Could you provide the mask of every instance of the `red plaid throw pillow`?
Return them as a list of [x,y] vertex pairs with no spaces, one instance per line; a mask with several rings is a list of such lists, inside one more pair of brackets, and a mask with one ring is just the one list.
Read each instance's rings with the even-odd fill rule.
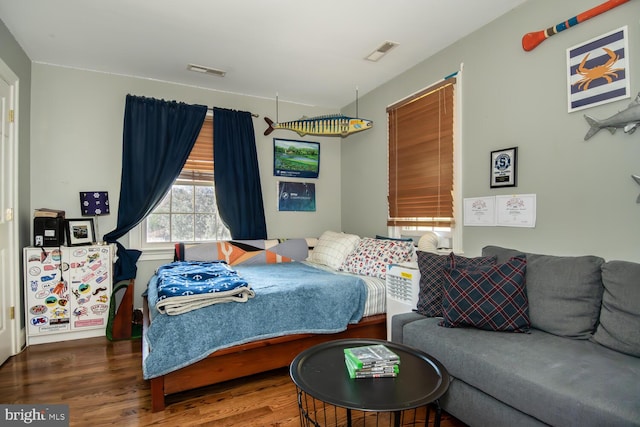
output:
[[520,256],[512,258],[504,264],[468,270],[454,269],[444,269],[444,295],[442,304],[444,320],[440,324],[447,327],[472,326],[485,330],[502,331],[527,332],[531,326],[528,314],[528,302],[525,286],[526,257]]

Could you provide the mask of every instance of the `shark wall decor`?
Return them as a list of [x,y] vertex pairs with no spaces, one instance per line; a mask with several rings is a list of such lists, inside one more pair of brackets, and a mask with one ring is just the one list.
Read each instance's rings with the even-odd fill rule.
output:
[[629,104],[627,108],[603,120],[597,120],[587,115],[583,115],[590,126],[590,128],[583,140],[587,140],[590,138],[602,129],[606,129],[610,131],[611,134],[614,134],[618,128],[622,128],[625,133],[632,134],[640,125],[640,92],[633,101]]
[[[636,175],[631,175],[631,176],[640,186],[640,176]],[[636,201],[636,203],[640,203],[640,195],[639,195]]]

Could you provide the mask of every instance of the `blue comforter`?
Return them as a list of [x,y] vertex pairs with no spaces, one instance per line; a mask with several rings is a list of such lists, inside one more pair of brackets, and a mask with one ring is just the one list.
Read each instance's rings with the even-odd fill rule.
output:
[[[157,377],[197,362],[217,350],[257,340],[299,333],[333,333],[345,330],[348,324],[357,322],[362,318],[367,294],[366,286],[362,280],[353,276],[329,272],[298,262],[277,264],[233,266],[255,291],[255,297],[244,303],[215,304],[172,317],[150,309],[152,322],[144,338],[150,346],[150,353],[143,362],[143,374],[145,379]],[[155,275],[149,282],[147,293],[149,307],[155,307],[158,298],[157,279]]]

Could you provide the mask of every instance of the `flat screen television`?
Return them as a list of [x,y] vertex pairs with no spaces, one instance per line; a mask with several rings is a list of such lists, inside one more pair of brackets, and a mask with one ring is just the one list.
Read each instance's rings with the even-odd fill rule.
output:
[[273,138],[274,164],[274,175],[282,177],[313,178],[318,178],[319,174],[320,156],[320,146],[319,142],[312,142]]

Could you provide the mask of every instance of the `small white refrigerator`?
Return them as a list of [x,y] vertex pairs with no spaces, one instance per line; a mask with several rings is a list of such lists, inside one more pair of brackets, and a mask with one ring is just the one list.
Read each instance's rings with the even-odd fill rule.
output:
[[420,271],[416,262],[401,264],[391,264],[387,270],[386,279],[386,304],[387,326],[387,340],[391,341],[391,334],[392,318],[394,314],[407,313],[413,311],[417,308],[419,293]]
[[112,270],[113,247],[109,245],[91,245],[93,246],[57,247],[24,247],[24,263],[27,345],[99,336],[104,336],[108,319],[112,285]]

